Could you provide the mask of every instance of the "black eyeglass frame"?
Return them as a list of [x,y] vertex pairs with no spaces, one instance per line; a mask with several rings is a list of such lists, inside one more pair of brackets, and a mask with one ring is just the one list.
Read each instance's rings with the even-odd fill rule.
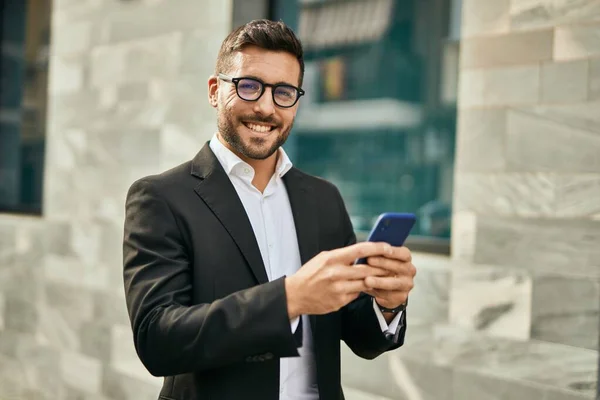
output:
[[[218,78],[226,82],[233,83],[236,89],[236,93],[238,97],[245,101],[257,101],[261,98],[265,91],[267,87],[270,87],[273,101],[278,107],[285,108],[290,108],[294,106],[305,93],[303,89],[297,87],[289,84],[270,84],[266,83],[259,79],[251,77],[236,77],[236,78],[220,73],[219,72]],[[241,96],[238,89],[238,83],[242,80],[251,80],[260,83],[262,89],[260,93],[256,99],[249,100]],[[275,92],[278,87],[283,87],[292,88],[296,90],[297,95],[295,101],[291,105],[287,106],[283,106],[278,103],[275,97]]]

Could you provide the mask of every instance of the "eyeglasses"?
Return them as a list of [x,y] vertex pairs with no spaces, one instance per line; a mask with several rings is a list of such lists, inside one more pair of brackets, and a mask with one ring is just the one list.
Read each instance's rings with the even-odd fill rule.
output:
[[256,101],[262,96],[266,89],[266,87],[271,87],[272,91],[273,102],[278,106],[284,108],[289,108],[294,106],[301,96],[305,94],[304,90],[291,85],[283,84],[268,84],[254,78],[247,78],[243,77],[239,78],[234,78],[224,74],[219,73],[218,76],[223,81],[232,83],[235,85],[237,94],[240,98],[246,101]]

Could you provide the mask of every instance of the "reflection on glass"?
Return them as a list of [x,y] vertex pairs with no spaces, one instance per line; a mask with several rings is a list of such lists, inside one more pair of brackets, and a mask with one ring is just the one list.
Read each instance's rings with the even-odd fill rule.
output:
[[50,26],[50,0],[36,0],[22,1],[0,0],[0,90],[0,211],[40,213],[41,207],[47,92],[48,50]]
[[274,5],[274,19],[281,19],[296,29],[305,47],[306,71],[303,88],[307,92],[301,101],[294,131],[285,147],[298,167],[332,181],[340,188],[357,231],[368,231],[379,214],[386,211],[415,212],[420,217],[413,233],[418,236],[446,240],[450,237],[450,226],[456,115],[456,86],[458,45],[449,35],[450,30],[456,28],[456,21],[451,21],[451,12],[459,3],[451,4],[451,0],[355,0],[303,1],[277,0]]

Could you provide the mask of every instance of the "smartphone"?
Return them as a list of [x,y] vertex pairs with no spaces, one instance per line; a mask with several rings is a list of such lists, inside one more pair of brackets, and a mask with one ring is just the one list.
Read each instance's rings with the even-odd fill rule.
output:
[[[409,213],[393,213],[389,212],[380,215],[376,221],[368,237],[367,241],[376,242],[386,242],[393,246],[398,247],[402,246],[409,235],[416,221],[416,215]],[[363,258],[356,261],[355,264],[367,264],[366,259]]]

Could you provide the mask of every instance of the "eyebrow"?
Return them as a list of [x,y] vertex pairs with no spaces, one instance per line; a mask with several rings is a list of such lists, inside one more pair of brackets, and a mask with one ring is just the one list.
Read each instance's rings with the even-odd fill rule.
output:
[[[245,78],[249,78],[253,79],[266,83],[263,79],[253,75],[242,75],[241,77]],[[289,86],[296,87],[296,86],[290,83],[283,81],[279,81],[273,84],[274,85],[284,85]]]

